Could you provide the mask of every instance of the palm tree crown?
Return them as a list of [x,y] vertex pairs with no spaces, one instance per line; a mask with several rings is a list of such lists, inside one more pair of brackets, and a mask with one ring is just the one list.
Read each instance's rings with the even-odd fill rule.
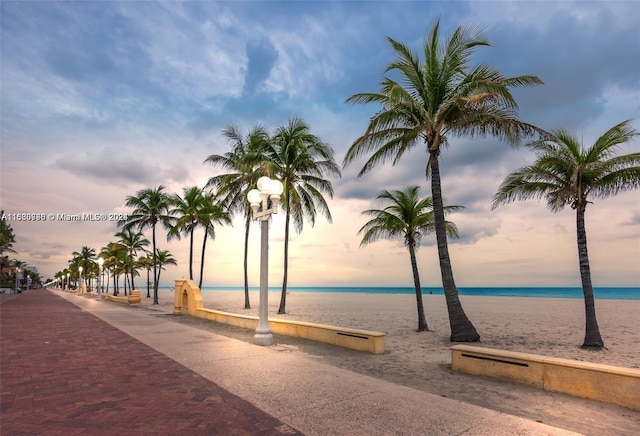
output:
[[585,209],[591,198],[606,199],[627,190],[638,189],[640,185],[640,152],[619,156],[615,154],[620,145],[629,141],[639,133],[630,126],[630,120],[626,120],[609,129],[590,148],[583,147],[575,136],[564,130],[555,130],[550,137],[526,144],[537,156],[535,163],[515,171],[505,178],[493,200],[493,207],[518,200],[525,200],[533,198],[546,199],[548,207],[554,212],[562,210],[567,205],[576,210]]
[[[376,198],[391,203],[383,209],[372,209],[361,212],[362,214],[372,217],[357,233],[363,234],[361,246],[366,245],[381,239],[391,239],[402,238],[406,246],[417,248],[423,235],[435,233],[433,202],[431,197],[419,199],[419,186],[410,186],[402,190],[387,191],[383,190]],[[450,236],[457,236],[457,228],[454,223],[447,221],[447,231]],[[454,212],[462,209],[463,206],[449,205],[445,207],[446,212]]]
[[583,147],[575,136],[564,130],[555,130],[550,137],[529,143],[527,147],[538,156],[533,164],[519,169],[507,176],[493,199],[493,208],[517,200],[524,200],[533,198],[546,199],[548,207],[554,212],[561,210],[568,205],[576,211],[576,229],[579,264],[585,304],[585,337],[582,347],[600,349],[604,347],[596,317],[595,304],[588,253],[585,220],[585,213],[590,198],[605,199],[627,190],[638,189],[640,185],[640,153],[633,153],[625,155],[615,155],[619,145],[629,141],[639,133],[631,127],[630,121],[626,120],[614,126],[597,139],[591,147]]
[[[396,57],[386,68],[378,93],[358,93],[347,99],[347,103],[360,104],[374,103],[382,107],[372,118],[364,134],[356,139],[345,155],[345,166],[361,156],[370,155],[358,175],[363,175],[378,165],[391,160],[395,165],[405,153],[419,143],[423,143],[429,156],[425,174],[430,175],[434,209],[434,218],[442,278],[449,314],[452,341],[477,341],[480,337],[462,309],[453,275],[447,241],[440,179],[439,158],[442,147],[447,145],[450,136],[495,136],[515,144],[520,137],[543,132],[533,126],[517,119],[517,105],[510,91],[511,87],[536,85],[542,82],[535,76],[504,77],[498,70],[482,64],[472,69],[469,64],[472,55],[478,47],[489,45],[481,29],[473,26],[459,26],[446,42],[440,38],[439,22],[436,22],[424,44],[422,60],[406,45],[387,37]],[[399,77],[397,82],[390,76]]]

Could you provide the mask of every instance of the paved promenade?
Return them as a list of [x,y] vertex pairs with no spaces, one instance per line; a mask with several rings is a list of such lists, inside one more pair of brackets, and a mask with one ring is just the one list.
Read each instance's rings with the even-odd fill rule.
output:
[[171,315],[54,291],[34,290],[1,303],[1,406],[0,431],[2,435],[25,434],[249,434],[366,435],[563,435],[572,433],[535,422],[409,388],[330,366],[286,351],[286,347],[261,347],[171,321]]
[[64,434],[196,434],[261,435],[300,434],[277,419],[217,385],[85,311],[46,290],[32,290],[6,301],[0,306],[1,324],[1,403],[0,433],[4,435],[25,434],[37,435]]

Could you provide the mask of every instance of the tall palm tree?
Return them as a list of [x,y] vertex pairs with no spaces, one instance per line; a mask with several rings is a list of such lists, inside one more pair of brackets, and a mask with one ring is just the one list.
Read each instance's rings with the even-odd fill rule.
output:
[[[156,227],[159,222],[166,228],[170,229],[174,220],[169,212],[170,202],[170,198],[164,191],[164,187],[161,185],[153,189],[148,188],[138,191],[135,196],[127,196],[125,205],[134,209],[127,220],[119,221],[118,224],[126,229],[129,228],[137,228],[140,232],[147,228],[151,228],[152,232],[152,240],[154,279],[158,275],[157,271],[156,244]],[[158,285],[157,280],[154,284],[154,300],[153,304],[158,304]]]
[[269,134],[263,126],[259,125],[254,126],[245,137],[236,126],[230,125],[223,130],[223,135],[232,146],[232,150],[222,155],[209,155],[204,162],[219,166],[231,172],[212,177],[208,180],[207,187],[214,188],[222,199],[223,208],[234,214],[239,214],[245,218],[244,265],[244,281],[245,309],[250,309],[248,277],[248,248],[249,232],[252,216],[250,207],[246,199],[247,192],[256,185],[258,178],[265,174],[261,166],[262,162],[266,160],[265,154],[269,147]]
[[110,268],[112,272],[114,285],[114,296],[119,295],[120,290],[119,283],[120,275],[125,275],[125,296],[126,292],[127,273],[129,269],[130,258],[125,247],[118,244],[119,248],[114,253],[114,262]]
[[170,214],[174,215],[176,219],[175,223],[168,234],[169,238],[175,237],[179,238],[181,233],[189,236],[190,240],[189,263],[189,279],[193,281],[193,252],[194,232],[200,221],[200,215],[204,206],[202,189],[196,186],[183,189],[183,197],[177,194],[170,198],[172,207]]
[[333,190],[332,183],[324,178],[328,175],[341,176],[340,168],[335,161],[334,150],[319,138],[311,133],[309,127],[302,119],[295,117],[290,119],[287,125],[278,128],[271,140],[271,149],[266,164],[266,172],[274,175],[280,179],[284,187],[282,198],[282,206],[285,212],[284,271],[281,298],[278,313],[282,314],[286,313],[286,297],[288,274],[288,255],[290,223],[292,218],[297,234],[302,231],[305,218],[309,220],[312,226],[315,224],[316,216],[319,212],[331,223],[331,214],[323,193],[333,199]]
[[[110,242],[101,249],[99,255],[105,259],[104,266],[105,269],[111,272],[114,286],[114,296],[119,294],[117,284],[118,276],[122,269],[122,259],[129,256],[128,255],[126,247],[116,242]],[[107,285],[107,293],[108,291],[108,283]]]
[[217,194],[212,191],[210,191],[203,194],[203,203],[198,220],[198,224],[202,226],[204,235],[202,247],[200,271],[199,283],[198,288],[202,288],[207,240],[209,239],[215,239],[215,224],[227,224],[231,225],[232,223],[229,213],[224,210],[218,198]]
[[[372,209],[361,212],[364,215],[372,217],[357,233],[363,235],[361,246],[374,242],[382,238],[387,239],[402,238],[409,251],[417,302],[418,316],[418,331],[427,331],[428,327],[423,306],[422,293],[415,251],[419,247],[422,236],[435,232],[432,197],[419,198],[419,186],[410,186],[400,190],[389,191],[383,190],[376,198],[390,204],[383,209]],[[447,231],[450,236],[458,237],[457,228],[452,222],[446,221]],[[452,212],[462,209],[462,206],[449,205],[445,207],[445,212]]]
[[148,254],[138,259],[137,265],[146,270],[147,276],[147,298],[151,298],[150,292],[151,282],[150,278],[151,270],[153,266],[153,256]]
[[165,270],[164,265],[177,265],[177,261],[169,251],[165,250],[159,250],[158,248],[156,255],[156,260],[158,267],[158,273],[156,279],[156,284],[159,283],[160,277],[161,270]]
[[80,266],[84,267],[82,271],[83,271],[81,279],[88,277],[90,272],[89,267],[92,263],[96,255],[95,249],[83,245],[80,252],[72,252],[72,256],[79,259]]
[[639,133],[631,127],[629,119],[614,126],[597,139],[591,147],[584,147],[575,136],[564,130],[555,130],[550,138],[531,142],[526,146],[536,154],[537,158],[533,164],[520,168],[507,176],[493,199],[493,208],[505,203],[533,198],[546,199],[548,207],[555,213],[568,205],[576,211],[577,246],[580,272],[585,304],[586,327],[583,348],[602,349],[604,345],[596,319],[595,303],[588,255],[585,222],[586,208],[592,198],[606,199],[624,191],[640,188],[640,152],[620,156],[615,154],[619,145],[629,141]]
[[[364,155],[371,154],[358,176],[391,159],[394,165],[409,150],[421,142],[429,155],[426,174],[430,177],[434,208],[434,217],[442,281],[446,299],[451,329],[451,341],[473,342],[479,340],[480,336],[462,308],[453,276],[447,241],[439,164],[441,149],[449,144],[449,136],[483,136],[491,135],[515,143],[523,136],[541,133],[540,129],[518,120],[516,103],[510,91],[512,87],[536,85],[542,83],[536,76],[504,77],[501,72],[483,64],[470,69],[469,61],[476,48],[489,45],[481,30],[471,26],[459,26],[448,40],[441,40],[438,21],[436,22],[424,44],[424,59],[420,59],[408,46],[387,37],[396,57],[386,68],[380,87],[379,93],[359,93],[348,98],[347,102],[353,104],[378,104],[381,108],[371,119],[365,133],[352,144],[344,157],[344,166]],[[398,77],[399,81],[394,80],[391,76]]]
[[131,290],[135,289],[134,278],[136,267],[136,261],[138,252],[142,251],[144,252],[149,243],[149,242],[141,232],[134,232],[130,228],[116,233],[115,236],[119,238],[117,243],[124,247],[128,255],[130,260],[128,263],[129,271],[131,279]]

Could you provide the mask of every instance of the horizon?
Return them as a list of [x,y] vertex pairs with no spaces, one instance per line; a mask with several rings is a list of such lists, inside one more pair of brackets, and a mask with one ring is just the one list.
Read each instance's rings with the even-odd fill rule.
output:
[[[5,213],[82,214],[126,214],[125,196],[163,184],[169,193],[181,193],[183,188],[203,184],[222,170],[202,163],[209,154],[222,154],[230,149],[221,134],[224,127],[234,123],[245,133],[255,124],[264,124],[270,133],[296,115],[304,119],[314,133],[334,148],[339,165],[349,145],[363,132],[376,106],[349,106],[343,102],[354,93],[376,91],[386,65],[393,60],[385,35],[405,43],[418,52],[430,26],[440,17],[443,36],[459,25],[474,22],[486,27],[492,46],[478,49],[470,64],[485,62],[508,75],[538,75],[546,84],[514,91],[522,119],[547,130],[566,129],[590,145],[611,126],[639,115],[640,81],[638,73],[640,17],[633,2],[453,2],[358,2],[271,2],[267,5],[248,2],[118,2],[112,3],[0,2],[2,148],[0,196]],[[532,161],[532,154],[492,139],[452,138],[441,156],[443,196],[447,202],[466,208],[447,217],[459,227],[460,239],[448,239],[457,287],[580,287],[574,211],[569,208],[553,214],[542,201],[518,202],[491,210],[491,198],[506,174]],[[357,231],[366,221],[360,211],[381,206],[375,199],[378,192],[418,184],[424,197],[431,194],[423,173],[427,158],[419,144],[395,166],[385,164],[358,178],[362,158],[344,169],[342,179],[331,179],[336,195],[328,201],[334,224],[319,217],[314,228],[307,221],[301,234],[290,232],[289,287],[413,287],[408,252],[401,241],[380,241],[360,249]],[[593,287],[637,287],[640,283],[640,196],[636,190],[595,202],[587,207],[586,224]],[[98,250],[114,238],[115,222],[49,220],[44,222],[11,221],[16,238],[14,257],[37,268],[44,280],[66,267],[72,252],[87,246]],[[208,240],[204,286],[242,286],[244,222],[235,216],[232,227],[217,227],[215,241]],[[427,235],[417,253],[422,288],[441,287],[435,236]],[[279,213],[270,222],[270,288],[282,283],[284,215]],[[159,229],[158,248],[171,251],[179,265],[162,271],[160,287],[188,274],[188,238],[167,242]],[[259,284],[259,225],[250,226],[249,286]],[[198,277],[202,232],[195,232],[194,273]],[[638,138],[620,148],[620,154],[640,151]],[[640,119],[633,119],[632,125],[639,130]]]

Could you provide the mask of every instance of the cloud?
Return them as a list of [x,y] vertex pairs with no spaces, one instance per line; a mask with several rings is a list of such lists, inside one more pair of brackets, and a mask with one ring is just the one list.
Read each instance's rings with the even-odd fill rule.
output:
[[245,76],[245,81],[243,91],[243,95],[253,94],[269,75],[278,58],[278,53],[275,47],[271,42],[268,37],[262,37],[260,40],[246,42],[246,50],[248,61]]
[[53,163],[54,167],[68,172],[83,179],[87,179],[99,184],[106,183],[127,187],[134,184],[148,187],[167,183],[167,181],[181,182],[187,179],[188,170],[179,164],[169,165],[163,163],[155,162],[138,151],[123,149],[106,148],[98,153],[85,152],[80,154],[62,156]]

